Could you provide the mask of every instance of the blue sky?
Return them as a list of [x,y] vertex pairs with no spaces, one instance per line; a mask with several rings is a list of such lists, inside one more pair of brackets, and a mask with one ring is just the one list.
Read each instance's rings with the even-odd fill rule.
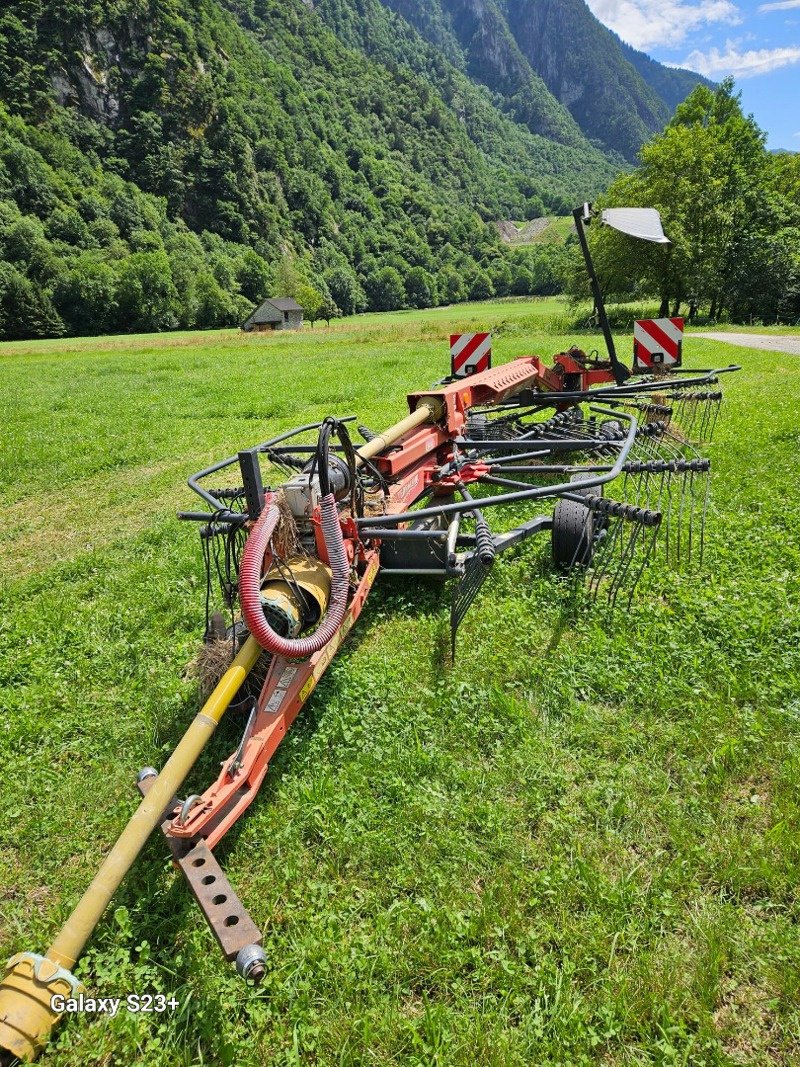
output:
[[716,81],[730,74],[735,78],[745,112],[752,113],[758,123],[768,134],[768,147],[800,151],[800,0],[625,0],[586,0],[594,14],[628,43],[666,64],[693,69]]

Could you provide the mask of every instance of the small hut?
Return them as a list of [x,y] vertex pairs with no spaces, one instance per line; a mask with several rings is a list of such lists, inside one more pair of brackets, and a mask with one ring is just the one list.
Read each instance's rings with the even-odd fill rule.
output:
[[263,301],[244,322],[241,328],[247,332],[262,332],[278,330],[300,329],[303,325],[303,308],[292,298],[270,298]]

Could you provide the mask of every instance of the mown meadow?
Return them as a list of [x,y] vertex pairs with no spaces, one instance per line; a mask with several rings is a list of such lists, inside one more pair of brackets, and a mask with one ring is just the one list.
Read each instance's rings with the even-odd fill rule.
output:
[[[264,932],[270,972],[258,991],[245,987],[225,962],[156,835],[104,918],[77,973],[98,996],[160,991],[180,1001],[174,1013],[66,1021],[41,1061],[46,1067],[88,1065],[487,1065],[794,1064],[800,1059],[800,837],[800,496],[799,357],[718,344],[689,336],[684,350],[692,366],[744,365],[725,381],[726,401],[712,446],[713,492],[703,570],[673,570],[657,560],[627,613],[603,616],[581,606],[551,572],[544,537],[502,558],[462,627],[455,666],[447,659],[449,593],[418,581],[384,580],[275,759],[259,799],[217,851],[230,879]],[[197,684],[186,674],[203,627],[203,572],[197,530],[176,521],[175,510],[194,504],[184,478],[208,462],[298,423],[338,412],[380,429],[404,413],[404,394],[445,374],[450,329],[493,328],[497,361],[601,340],[555,334],[562,304],[537,300],[359,317],[294,335],[250,337],[231,331],[30,342],[2,345],[0,701],[0,951],[44,950],[136,805],[135,774],[142,765],[163,763],[198,707]],[[241,723],[230,718],[193,774],[186,792],[200,791],[237,741]]]

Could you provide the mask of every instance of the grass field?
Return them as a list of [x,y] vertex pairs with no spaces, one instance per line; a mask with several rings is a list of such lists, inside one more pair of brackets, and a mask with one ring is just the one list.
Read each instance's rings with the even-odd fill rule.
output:
[[[653,566],[629,614],[609,624],[574,606],[549,571],[544,538],[501,560],[463,626],[455,669],[445,664],[448,594],[423,584],[379,583],[361,620],[285,742],[255,805],[217,853],[264,935],[270,973],[259,991],[247,990],[224,963],[159,839],[153,839],[101,925],[77,972],[98,996],[164,991],[180,1001],[174,1014],[67,1021],[40,1062],[52,1065],[487,1065],[794,1064],[800,1061],[800,838],[800,542],[799,358],[688,339],[685,351],[697,367],[741,360],[744,371],[726,380],[725,414],[713,443],[714,483],[706,564],[699,575]],[[561,350],[572,339],[542,332],[556,305],[519,302],[363,318],[295,335],[249,339],[234,332],[23,343],[0,347],[3,405],[0,647],[2,794],[0,830],[0,950],[44,950],[136,804],[134,776],[143,764],[161,765],[198,707],[197,686],[184,675],[203,628],[203,582],[197,530],[176,523],[175,509],[192,505],[186,474],[294,423],[340,412],[381,428],[403,413],[404,394],[443,375],[450,327],[494,326],[496,359]],[[241,724],[230,721],[194,773],[186,792],[200,791],[235,744]]]

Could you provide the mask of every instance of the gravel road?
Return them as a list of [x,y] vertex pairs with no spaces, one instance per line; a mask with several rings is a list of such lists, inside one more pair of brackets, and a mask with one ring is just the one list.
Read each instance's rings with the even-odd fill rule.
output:
[[727,332],[697,332],[692,335],[745,347],[756,348],[783,352],[800,355],[800,335],[788,335],[758,334]]

